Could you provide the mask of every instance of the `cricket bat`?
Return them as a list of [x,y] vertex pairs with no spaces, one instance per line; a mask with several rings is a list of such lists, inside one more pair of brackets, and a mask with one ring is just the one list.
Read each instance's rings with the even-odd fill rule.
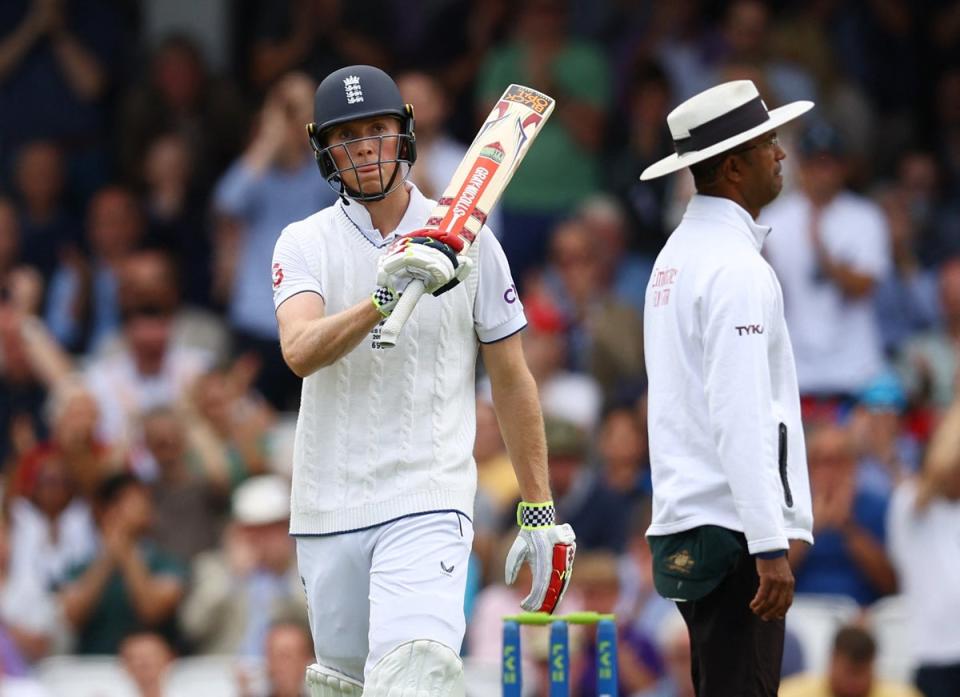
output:
[[[532,143],[553,111],[555,100],[537,90],[512,83],[499,99],[479,131],[424,226],[428,233],[457,235],[464,242],[464,252],[480,232],[489,212],[502,194]],[[381,328],[380,346],[395,347],[399,334],[424,292],[424,282],[415,279],[406,288],[396,307]]]

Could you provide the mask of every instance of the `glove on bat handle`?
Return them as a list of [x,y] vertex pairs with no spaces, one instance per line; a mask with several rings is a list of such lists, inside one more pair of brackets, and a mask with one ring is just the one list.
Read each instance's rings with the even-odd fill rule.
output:
[[395,346],[400,332],[412,313],[418,301],[425,291],[424,282],[418,279],[414,279],[408,284],[396,306],[381,328],[380,343],[383,348],[391,348]]

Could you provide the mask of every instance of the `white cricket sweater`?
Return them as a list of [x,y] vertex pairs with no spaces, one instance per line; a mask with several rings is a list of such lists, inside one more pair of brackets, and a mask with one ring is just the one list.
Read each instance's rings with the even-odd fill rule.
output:
[[[477,474],[472,456],[475,433],[475,375],[478,341],[493,342],[523,329],[525,321],[502,249],[490,230],[485,227],[468,252],[476,267],[463,283],[438,298],[425,294],[405,326],[395,348],[386,350],[379,345],[380,326],[343,358],[304,379],[294,445],[290,530],[293,535],[329,534],[366,528],[408,515],[430,511],[456,510],[472,517]],[[287,227],[276,244],[273,269],[275,305],[300,292],[316,292],[324,298],[327,316],[338,313],[367,298],[376,286],[377,259],[397,236],[420,228],[434,204],[411,186],[411,203],[397,230],[386,238],[373,229],[365,207],[341,202]]]
[[782,296],[777,278],[759,251],[770,228],[755,224],[748,212],[728,199],[694,195],[681,222],[657,258],[645,297],[645,354],[649,385],[648,421],[653,491],[653,518],[647,535],[666,535],[709,524],[744,532],[751,553],[788,548],[788,538],[812,542],[812,512],[795,366],[783,312]]

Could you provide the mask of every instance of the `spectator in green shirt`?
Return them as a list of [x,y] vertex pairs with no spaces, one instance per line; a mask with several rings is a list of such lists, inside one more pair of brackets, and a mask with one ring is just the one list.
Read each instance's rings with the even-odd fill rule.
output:
[[152,522],[153,513],[148,488],[132,474],[120,473],[107,478],[99,487],[94,497],[94,513],[100,536],[100,548],[93,560],[72,570],[60,594],[66,618],[76,633],[75,654],[116,654],[124,638],[131,634],[148,629],[160,633],[169,641],[175,640],[173,617],[184,592],[185,572],[176,562],[145,539]]
[[585,198],[599,189],[601,180],[599,156],[603,143],[606,114],[611,97],[611,74],[602,51],[595,45],[568,36],[568,0],[523,0],[513,39],[491,51],[481,69],[477,85],[477,101],[481,122],[509,83],[522,84],[542,91],[555,99],[558,105],[502,197],[503,229],[494,231],[500,238],[518,282],[523,283],[523,273],[544,260],[549,232],[558,220],[570,212]]

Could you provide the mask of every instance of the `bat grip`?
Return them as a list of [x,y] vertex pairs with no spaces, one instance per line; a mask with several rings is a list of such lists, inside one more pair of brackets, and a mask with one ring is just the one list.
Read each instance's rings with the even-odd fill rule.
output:
[[412,313],[418,301],[425,291],[424,282],[416,278],[408,284],[396,306],[381,328],[380,343],[382,347],[391,348],[395,346],[400,332]]

